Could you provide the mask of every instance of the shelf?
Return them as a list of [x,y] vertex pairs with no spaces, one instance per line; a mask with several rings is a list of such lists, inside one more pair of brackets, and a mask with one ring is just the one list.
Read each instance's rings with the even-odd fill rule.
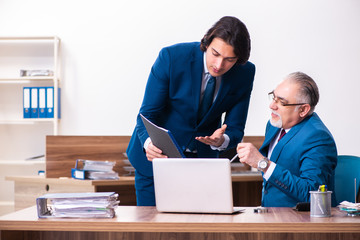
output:
[[[19,77],[13,78],[15,77],[8,78],[4,78],[0,77],[0,84],[3,83],[9,84],[10,83],[15,83],[13,84],[20,83],[27,83],[39,81],[54,81],[54,76],[38,76],[34,77]],[[57,82],[59,82],[59,79],[57,79]]]
[[48,118],[30,118],[28,119],[17,119],[1,120],[0,118],[0,125],[3,124],[34,124],[40,122],[47,122],[51,123],[55,121],[60,119]]
[[40,40],[51,41],[55,40],[60,41],[60,39],[56,36],[48,36],[30,37],[26,37],[20,36],[22,37],[18,37],[10,36],[12,37],[7,37],[3,36],[5,37],[0,37],[0,41],[27,41],[32,40],[36,41]]
[[44,159],[40,160],[0,160],[0,166],[3,165],[29,165],[29,166],[31,165],[44,164],[46,163]]

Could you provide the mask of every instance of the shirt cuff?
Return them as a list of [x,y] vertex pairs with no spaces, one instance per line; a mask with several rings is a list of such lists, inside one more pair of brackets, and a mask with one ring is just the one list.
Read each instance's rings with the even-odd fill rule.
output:
[[212,150],[216,150],[220,151],[224,150],[228,147],[230,140],[228,135],[226,134],[223,135],[225,140],[224,141],[222,145],[218,147],[217,147],[210,145],[210,146]]
[[151,141],[150,137],[148,137],[145,142],[143,148],[144,146],[145,151],[146,150]]
[[263,174],[263,177],[267,182],[268,180],[271,176],[276,166],[276,163],[270,161],[270,164],[266,172],[266,173]]

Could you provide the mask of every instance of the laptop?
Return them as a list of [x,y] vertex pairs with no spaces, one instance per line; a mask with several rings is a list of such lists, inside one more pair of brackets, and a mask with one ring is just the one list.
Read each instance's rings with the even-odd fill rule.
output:
[[155,158],[153,162],[154,185],[155,189],[156,207],[159,212],[205,213],[231,214],[242,211],[242,208],[234,208],[233,203],[231,169],[229,159],[213,158]]

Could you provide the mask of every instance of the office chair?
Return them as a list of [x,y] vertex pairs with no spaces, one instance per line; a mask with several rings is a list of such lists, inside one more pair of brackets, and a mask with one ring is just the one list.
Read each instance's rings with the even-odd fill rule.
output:
[[[359,195],[360,169],[360,157],[348,155],[338,155],[338,161],[337,166],[335,170],[335,191],[337,202],[339,203],[343,201],[356,202],[358,199]],[[356,177],[356,187],[354,180]]]

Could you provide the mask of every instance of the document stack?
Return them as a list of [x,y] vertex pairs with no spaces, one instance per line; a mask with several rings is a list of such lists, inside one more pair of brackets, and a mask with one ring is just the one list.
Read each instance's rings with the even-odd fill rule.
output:
[[113,218],[115,215],[115,210],[118,205],[120,201],[117,200],[118,194],[114,192],[97,192],[93,193],[59,193],[47,194],[40,197],[36,199],[37,205],[38,218]]
[[36,70],[27,70],[21,69],[20,72],[20,76],[23,77],[27,77],[44,76],[53,76],[54,74],[52,70],[46,70],[42,69]]
[[76,161],[75,168],[73,168],[71,174],[73,178],[78,179],[90,179],[94,180],[107,179],[113,180],[115,179],[119,179],[119,176],[117,172],[113,171],[113,167],[116,165],[115,161],[103,161],[87,160],[79,159],[77,160]]
[[338,206],[340,210],[346,212],[348,216],[360,216],[360,203],[354,203],[346,201],[342,201]]

